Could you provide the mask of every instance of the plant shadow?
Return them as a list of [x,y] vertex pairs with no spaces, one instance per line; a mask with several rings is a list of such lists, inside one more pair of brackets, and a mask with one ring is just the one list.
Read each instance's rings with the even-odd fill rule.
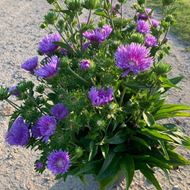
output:
[[97,190],[99,189],[99,185],[98,184],[94,179],[92,176],[86,176],[85,179],[85,183],[83,183],[80,179],[73,176],[69,176],[67,180],[65,182],[62,180],[59,181],[50,188],[49,190]]

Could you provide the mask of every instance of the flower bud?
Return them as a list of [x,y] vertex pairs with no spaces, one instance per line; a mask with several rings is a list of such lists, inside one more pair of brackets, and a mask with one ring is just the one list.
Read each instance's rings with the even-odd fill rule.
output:
[[68,9],[73,11],[77,11],[80,10],[81,6],[81,4],[80,0],[65,0],[65,4],[66,4]]
[[50,12],[46,15],[45,15],[44,19],[45,17],[45,23],[49,24],[53,24],[51,25],[55,24],[55,23],[57,19],[57,17],[55,13],[54,12]]
[[155,70],[155,71],[158,75],[162,75],[167,73],[171,71],[171,66],[169,64],[161,63],[157,65],[154,70]]
[[85,0],[83,6],[87,9],[91,9],[91,10],[96,8],[97,6],[100,2],[100,0]]
[[43,90],[45,90],[43,85],[40,85],[36,87],[36,92],[37,92],[41,94],[45,91]]
[[0,100],[2,101],[7,99],[8,97],[8,89],[3,87],[0,87]]
[[144,36],[142,34],[138,33],[133,33],[135,34],[132,34],[130,38],[130,42],[134,42],[143,44],[144,42]]
[[75,154],[76,158],[80,158],[83,154],[83,149],[80,147],[76,147],[75,150]]
[[173,16],[172,15],[168,15],[165,19],[165,21],[171,23],[169,24],[174,24],[175,20]]

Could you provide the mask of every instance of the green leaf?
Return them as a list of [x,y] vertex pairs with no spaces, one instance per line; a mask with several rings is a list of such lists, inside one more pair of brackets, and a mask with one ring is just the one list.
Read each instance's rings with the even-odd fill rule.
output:
[[173,141],[168,134],[163,134],[165,133],[155,130],[146,128],[142,128],[144,129],[141,129],[141,131],[144,135],[148,136],[146,135],[157,138],[158,139],[162,139],[168,141]]
[[134,160],[132,156],[130,155],[125,156],[122,160],[121,165],[122,169],[124,169],[124,171],[126,178],[126,190],[128,190],[132,182],[134,176],[135,168]]
[[148,112],[143,112],[143,117],[145,121],[149,127],[153,126],[155,123],[154,117],[152,116],[153,115]]
[[162,106],[156,114],[167,113],[179,111],[190,110],[190,106],[186,105],[174,104],[166,104]]
[[108,18],[106,13],[105,13],[103,9],[96,9],[94,13],[96,15]]
[[109,150],[109,144],[105,144],[101,146],[101,151],[104,158],[106,158],[108,154]]
[[161,147],[163,151],[165,159],[168,160],[169,160],[169,156],[165,146],[165,143],[163,141],[159,141]]
[[157,179],[155,178],[154,173],[148,166],[145,165],[141,168],[140,169],[141,172],[147,179],[148,180],[155,186],[157,190],[162,190],[162,189]]
[[173,83],[175,85],[179,83],[184,77],[183,76],[179,76],[171,79],[169,79],[171,83]]
[[159,78],[162,83],[162,86],[165,88],[173,88],[171,87],[179,88],[171,82],[167,77],[160,76]]
[[100,160],[97,161],[98,160],[92,161],[87,163],[81,167],[76,169],[78,170],[75,172],[74,171],[74,175],[78,176],[91,173],[95,173],[98,169],[102,161]]
[[106,143],[113,144],[120,144],[126,141],[127,139],[127,134],[125,132],[121,131],[119,131],[119,132],[115,134],[116,135],[112,137],[105,140]]
[[94,141],[91,141],[90,144],[90,152],[88,161],[92,160],[96,155],[98,150],[98,146],[96,145],[95,145]]
[[133,136],[132,137],[132,141],[134,141],[148,148],[149,150],[150,146],[146,141],[141,138]]
[[184,137],[184,139],[182,141],[183,146],[189,149],[190,151],[190,138],[188,137]]
[[116,154],[113,152],[109,152],[109,153],[105,160],[104,161],[104,162],[102,166],[98,175],[99,175],[105,171],[111,163]]
[[190,110],[190,106],[186,105],[172,104],[166,104],[162,106],[159,110],[154,116],[155,119],[157,120],[166,118],[175,117],[190,117],[190,113],[186,112],[181,112],[179,111]]
[[161,168],[162,169],[172,169],[170,165],[168,164],[166,159],[162,158],[157,158],[156,156],[150,155],[144,155],[140,156],[134,156],[134,158],[135,162],[147,164],[152,166]]
[[178,166],[177,167],[179,166],[190,165],[190,161],[181,155],[177,153],[174,151],[168,150],[168,154],[170,159],[169,162],[171,164],[174,166]]

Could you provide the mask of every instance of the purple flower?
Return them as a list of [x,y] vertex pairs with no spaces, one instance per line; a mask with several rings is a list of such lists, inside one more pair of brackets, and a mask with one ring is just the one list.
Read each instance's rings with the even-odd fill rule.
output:
[[36,171],[37,170],[39,170],[43,168],[43,163],[41,161],[37,160],[35,164]]
[[101,43],[107,39],[111,33],[112,32],[112,28],[108,25],[104,25],[106,26],[103,26],[103,28],[98,28],[94,30],[90,31],[87,31],[83,33],[83,36],[89,40],[90,40],[91,43]]
[[54,76],[58,73],[58,68],[60,60],[57,56],[55,56],[51,57],[51,58],[47,64],[40,68],[35,71],[35,75],[39,76],[37,77],[46,78],[50,78]]
[[36,67],[37,67],[38,61],[38,57],[36,56],[34,57],[33,57],[24,62],[21,66],[21,68],[26,70],[27,71],[33,72]]
[[87,70],[90,68],[91,64],[92,63],[88,60],[82,60],[80,63],[80,67],[81,69],[86,71]]
[[61,37],[60,34],[56,33],[55,34],[51,34],[47,35],[40,41],[39,45],[39,49],[40,53],[45,54],[49,54],[54,53],[54,51],[59,47],[53,42],[59,42],[61,41]]
[[68,117],[69,112],[67,108],[61,103],[59,103],[55,105],[51,108],[51,113],[55,118],[59,120],[63,120],[67,115]]
[[147,70],[151,65],[153,62],[153,60],[151,56],[150,58],[150,53],[148,49],[143,45],[135,43],[131,43],[130,45],[123,45],[119,46],[115,54],[116,64],[116,66],[124,71],[123,76],[129,75],[127,74],[130,72],[131,72],[135,74],[138,74],[139,72]]
[[138,15],[138,19],[141,20],[147,20],[149,15],[150,16],[152,15],[150,15],[152,11],[152,9],[148,8],[145,10],[145,13],[141,13]]
[[150,19],[150,21],[153,27],[157,28],[160,24],[160,21],[159,21],[155,19]]
[[26,122],[25,124],[23,117],[21,117],[21,116],[17,118],[14,122],[9,130],[6,135],[6,140],[10,145],[23,146],[27,145],[28,142],[30,137],[29,130],[29,126]]
[[47,168],[55,174],[63,174],[67,172],[70,166],[71,165],[69,156],[68,152],[64,151],[60,151],[62,150],[58,151],[53,151],[48,157],[47,164]]
[[99,89],[95,87],[92,87],[90,90],[88,96],[89,94],[89,99],[90,99],[93,106],[102,106],[107,104],[113,100],[113,90],[112,88],[108,88],[106,91],[104,88]]
[[31,129],[32,135],[35,139],[36,138],[42,137],[42,135],[40,131],[40,129],[38,125],[34,125]]
[[138,32],[143,34],[150,33],[150,29],[149,25],[146,21],[142,20],[138,20],[137,25],[137,30]]
[[11,95],[13,95],[17,97],[20,96],[20,93],[16,85],[11,87],[10,87],[8,91]]
[[147,36],[146,34],[145,41],[145,45],[148,47],[154,47],[158,45],[158,41],[157,38],[150,34],[148,34]]
[[37,128],[39,128],[39,133],[34,133],[32,134],[37,136],[40,135],[44,137],[43,140],[45,140],[46,143],[50,136],[52,136],[55,132],[57,123],[55,118],[53,116],[45,115],[40,118],[38,120],[36,126],[37,124]]

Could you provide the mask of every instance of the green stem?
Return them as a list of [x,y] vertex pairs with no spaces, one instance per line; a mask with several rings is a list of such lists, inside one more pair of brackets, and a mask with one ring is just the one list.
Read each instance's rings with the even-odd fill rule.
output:
[[80,44],[81,54],[83,51],[83,37],[82,33],[80,20],[77,12],[76,15],[79,27],[80,39]]
[[89,84],[89,82],[85,80],[85,79],[80,76],[68,66],[69,71],[75,76],[79,79],[86,84]]
[[89,24],[92,13],[92,10],[90,9],[87,21],[87,24]]
[[123,91],[120,102],[120,107],[122,105],[123,101],[126,91],[126,87],[124,87]]
[[6,101],[13,107],[17,110],[21,109],[20,108],[18,105],[11,101],[12,100],[7,99]]

